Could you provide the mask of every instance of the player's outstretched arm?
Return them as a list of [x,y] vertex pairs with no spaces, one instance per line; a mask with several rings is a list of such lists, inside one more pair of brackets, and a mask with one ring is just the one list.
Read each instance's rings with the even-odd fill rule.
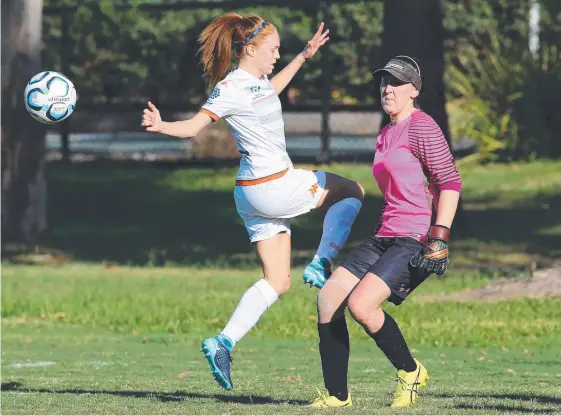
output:
[[198,113],[192,118],[187,120],[172,122],[168,122],[162,121],[159,111],[153,103],[148,102],[148,108],[144,110],[142,120],[141,126],[145,128],[147,132],[159,133],[182,139],[195,137],[201,130],[211,123],[212,119],[207,115],[203,113]]
[[274,85],[276,93],[280,94],[292,79],[303,64],[303,63],[312,58],[322,45],[323,46],[329,39],[328,35],[329,33],[329,29],[323,31],[324,27],[324,23],[322,22],[314,36],[307,44],[303,51],[299,54],[281,71],[271,79],[271,83]]

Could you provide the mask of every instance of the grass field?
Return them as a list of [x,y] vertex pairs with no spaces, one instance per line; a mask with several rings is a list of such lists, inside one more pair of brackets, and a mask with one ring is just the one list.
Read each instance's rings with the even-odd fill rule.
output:
[[[53,324],[30,325],[14,331],[11,324],[4,324],[2,414],[319,414],[433,414],[558,413],[561,402],[559,383],[561,376],[554,368],[560,360],[559,349],[512,349],[504,351],[497,347],[483,349],[417,347],[415,354],[430,369],[432,381],[416,408],[400,412],[389,410],[394,372],[372,342],[354,342],[350,366],[350,387],[356,407],[335,411],[313,411],[304,406],[317,395],[315,389],[322,387],[316,343],[309,340],[273,340],[266,343],[249,335],[236,351],[234,365],[235,391],[228,392],[221,391],[210,378],[206,362],[200,358],[197,342],[190,335],[150,334],[112,334],[95,329]],[[21,365],[41,362],[44,367],[25,367]]]
[[[201,339],[219,331],[243,291],[258,276],[258,270],[237,271],[164,268],[110,268],[88,265],[72,265],[59,267],[8,266],[3,269],[2,402],[3,414],[165,414],[282,413],[297,414],[314,413],[302,406],[313,398],[321,380],[314,312],[315,290],[299,285],[273,308],[235,350],[233,372],[236,389],[230,393],[221,391],[214,383],[198,350]],[[561,348],[558,341],[561,328],[560,299],[502,301],[486,304],[474,302],[421,302],[413,298],[398,308],[387,306],[401,325],[415,354],[430,369],[432,382],[418,407],[407,412],[428,414],[517,412],[551,413],[561,405]],[[390,413],[388,407],[393,385],[391,367],[375,346],[355,323],[351,323],[352,352],[350,385],[357,407],[344,413]],[[486,284],[487,278],[451,273],[444,279],[429,279],[418,294],[443,293]]]
[[[236,168],[182,168],[101,162],[66,167],[55,164],[49,166],[49,209],[52,234],[45,242],[46,246],[60,248],[74,261],[111,263],[143,266],[184,265],[204,267],[254,268],[259,266],[247,242],[247,234],[236,212],[232,194]],[[462,168],[463,182],[464,215],[455,222],[451,249],[453,265],[488,272],[510,272],[523,269],[533,262],[545,267],[561,256],[561,247],[558,242],[561,236],[561,164],[553,160],[533,163]],[[325,168],[361,182],[367,191],[366,200],[349,239],[347,250],[365,239],[375,227],[383,202],[372,178],[370,165],[335,164]],[[314,212],[293,222],[293,264],[302,267],[314,252],[320,237],[323,212]]]
[[[49,165],[50,206],[52,233],[43,246],[60,250],[61,257],[44,257],[43,252],[18,254],[18,247],[3,245],[2,286],[2,414],[315,414],[305,406],[322,386],[315,323],[315,290],[300,284],[301,268],[313,253],[321,231],[321,212],[296,220],[294,226],[293,289],[274,306],[234,351],[233,376],[236,390],[224,393],[214,384],[199,351],[200,340],[221,330],[244,290],[261,275],[234,207],[231,189],[235,168],[176,169],[105,164],[65,166]],[[417,407],[397,413],[389,408],[394,372],[377,348],[355,323],[350,322],[351,345],[350,387],[355,403],[354,408],[320,413],[355,414],[429,414],[560,413],[561,405],[561,298],[520,299],[491,302],[423,301],[422,296],[485,286],[498,275],[521,276],[531,264],[552,265],[561,257],[561,169],[555,162],[463,168],[465,213],[462,224],[454,227],[453,262],[444,278],[430,278],[399,308],[388,306],[389,312],[398,320],[416,356],[428,367],[432,380]],[[330,170],[360,180],[370,193],[349,241],[350,248],[367,236],[377,220],[381,201],[370,176],[369,165],[333,165]]]

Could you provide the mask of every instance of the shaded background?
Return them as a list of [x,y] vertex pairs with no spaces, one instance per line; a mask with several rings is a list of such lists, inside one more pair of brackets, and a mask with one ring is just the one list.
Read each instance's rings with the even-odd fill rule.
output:
[[[475,172],[493,162],[505,167],[504,184],[525,179],[532,173],[515,173],[515,163],[559,159],[561,123],[556,111],[561,85],[561,4],[554,0],[516,0],[268,1],[211,1],[7,0],[2,2],[2,244],[4,257],[45,246],[82,260],[143,264],[165,263],[242,265],[249,250],[231,198],[231,182],[239,156],[234,143],[223,122],[215,123],[190,142],[144,133],[138,124],[147,99],[157,103],[165,120],[183,119],[199,109],[208,92],[196,56],[198,34],[214,17],[229,11],[257,13],[276,24],[282,38],[281,61],[285,65],[300,51],[322,20],[331,30],[330,41],[281,94],[285,116],[288,151],[297,163],[318,164],[369,184],[370,194],[365,204],[370,216],[362,216],[350,245],[369,233],[382,203],[368,172],[376,135],[387,119],[380,109],[378,88],[370,73],[398,53],[418,58],[424,83],[420,104],[443,128],[460,167]],[[558,234],[544,236],[535,231],[559,225],[559,190],[555,179],[523,201],[484,186],[487,176],[475,174],[479,182],[468,189],[456,223],[456,238],[466,244],[466,253],[494,252],[480,241],[495,242],[493,249],[530,254],[522,262],[526,268],[536,254],[545,266],[558,256]],[[46,127],[33,121],[25,111],[21,92],[32,75],[44,69],[59,70],[75,82],[79,98],[75,113],[66,122]],[[295,222],[295,229],[304,231],[295,246],[295,262],[309,255],[321,231],[319,214]],[[535,176],[558,172],[558,163],[544,163]],[[220,247],[213,247],[218,234],[224,236]],[[326,166],[333,162],[351,162],[355,165]],[[178,188],[169,178],[188,183]],[[196,185],[197,178],[213,178]]]

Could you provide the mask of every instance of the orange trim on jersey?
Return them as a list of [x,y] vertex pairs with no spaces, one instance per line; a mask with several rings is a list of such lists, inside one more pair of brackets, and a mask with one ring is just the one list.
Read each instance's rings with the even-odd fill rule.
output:
[[311,186],[309,190],[313,197],[317,192],[319,187],[319,183],[316,183]]
[[200,113],[201,112],[209,116],[212,120],[212,121],[216,121],[219,120],[220,117],[215,114],[212,112],[208,110],[203,108],[204,109],[200,109]]
[[283,177],[288,171],[288,169],[285,170],[265,177],[249,180],[236,180],[236,186],[249,186],[256,185],[264,183]]

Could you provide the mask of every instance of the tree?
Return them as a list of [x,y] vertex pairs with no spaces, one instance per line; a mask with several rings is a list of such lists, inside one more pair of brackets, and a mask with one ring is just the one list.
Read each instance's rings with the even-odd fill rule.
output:
[[42,0],[2,0],[1,12],[2,34],[1,74],[2,78],[2,114],[1,130],[2,154],[2,213],[1,217],[2,223],[3,241],[13,242],[34,243],[47,229],[46,209],[46,197],[44,127],[30,117],[25,110],[23,93],[28,80],[36,73],[41,71],[40,53],[41,49]]
[[[383,63],[396,55],[407,55],[417,59],[421,68],[421,74],[423,81],[422,92],[419,98],[419,103],[422,109],[430,115],[440,126],[448,142],[450,143],[450,136],[446,106],[446,102],[444,82],[444,45],[445,35],[443,25],[443,17],[441,0],[393,0],[384,3],[384,9],[382,41],[382,51]],[[387,119],[382,121],[383,124],[387,123]]]
[[[385,62],[395,55],[407,55],[417,59],[420,65],[423,83],[422,92],[419,97],[419,103],[422,109],[433,118],[442,130],[445,137],[450,145],[451,141],[446,104],[444,77],[445,64],[444,59],[444,47],[445,35],[443,23],[442,0],[393,0],[384,3],[384,30],[382,36],[382,54]],[[456,225],[461,229],[467,226],[461,200],[458,209]],[[385,118],[381,127],[387,123],[389,119]]]

